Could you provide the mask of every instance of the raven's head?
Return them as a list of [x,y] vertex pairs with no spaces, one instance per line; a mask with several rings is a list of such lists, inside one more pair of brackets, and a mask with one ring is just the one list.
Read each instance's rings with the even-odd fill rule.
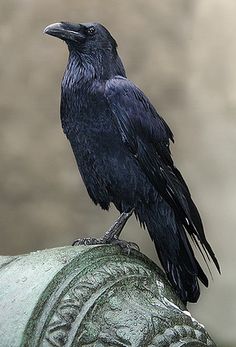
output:
[[113,76],[118,75],[125,76],[125,71],[122,63],[117,53],[117,46],[116,42],[107,29],[102,25],[98,23],[93,23],[73,24],[65,22],[58,23],[55,23],[50,25],[45,28],[44,33],[61,39],[66,42],[67,45],[70,52],[70,57],[69,61],[76,60],[78,64],[81,64],[88,69],[93,69],[94,73],[98,78],[105,79],[111,78]]
[[109,32],[105,27],[98,23],[91,23],[75,24],[64,22],[56,23],[50,25],[45,28],[44,33],[61,39],[67,43],[69,49],[76,50],[79,52],[89,53],[99,49],[106,50],[115,50],[117,46],[116,42]]

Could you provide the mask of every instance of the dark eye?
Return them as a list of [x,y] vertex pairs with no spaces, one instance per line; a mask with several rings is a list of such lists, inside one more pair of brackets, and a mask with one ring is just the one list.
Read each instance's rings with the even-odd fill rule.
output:
[[87,33],[90,35],[94,35],[96,31],[95,27],[92,26],[87,29]]

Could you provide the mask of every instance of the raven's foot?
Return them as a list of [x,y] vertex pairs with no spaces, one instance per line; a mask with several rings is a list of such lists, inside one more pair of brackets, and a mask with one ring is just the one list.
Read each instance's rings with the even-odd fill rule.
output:
[[104,244],[103,240],[101,239],[92,238],[88,237],[90,238],[83,238],[75,240],[72,244],[72,246],[85,245],[93,245]]
[[132,242],[124,241],[126,240],[121,240],[116,237],[113,238],[108,240],[107,240],[103,238],[99,239],[93,238],[88,238],[78,239],[73,242],[72,246],[87,245],[94,245],[105,244],[118,245],[125,253],[129,255],[132,249],[139,251],[139,246],[136,244]]
[[121,240],[117,238],[114,237],[110,242],[110,244],[115,245],[119,245],[119,246],[123,251],[129,255],[131,251],[131,250],[135,250],[139,251],[140,250],[138,245],[132,242],[124,241],[126,240]]
[[134,210],[134,208],[127,212],[123,212],[115,222],[109,229],[102,238],[97,239],[95,238],[88,238],[78,239],[73,242],[72,246],[79,245],[92,245],[105,244],[109,244],[118,245],[129,254],[132,248],[133,249],[139,250],[139,246],[134,243],[122,240],[119,239],[119,236],[127,221],[132,214]]

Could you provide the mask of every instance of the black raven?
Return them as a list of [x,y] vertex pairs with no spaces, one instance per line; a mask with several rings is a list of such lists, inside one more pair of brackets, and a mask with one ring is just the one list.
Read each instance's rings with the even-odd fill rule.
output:
[[169,127],[140,89],[127,79],[124,67],[118,54],[116,42],[107,29],[99,23],[75,24],[62,22],[49,25],[45,30],[47,34],[58,37],[66,42],[69,50],[69,58],[62,82],[61,107],[61,121],[64,132],[69,140],[77,162],[79,170],[91,199],[103,209],[109,209],[110,203],[114,204],[121,214],[119,218],[101,240],[87,239],[77,242],[82,243],[123,243],[118,238],[128,218],[134,212],[142,226],[146,227],[154,243],[162,265],[170,282],[183,302],[197,302],[200,293],[198,279],[207,287],[208,280],[193,253],[186,231],[202,253],[212,258],[219,272],[220,268],[214,253],[205,236],[201,219],[182,175],[174,165],[169,146],[174,137]]

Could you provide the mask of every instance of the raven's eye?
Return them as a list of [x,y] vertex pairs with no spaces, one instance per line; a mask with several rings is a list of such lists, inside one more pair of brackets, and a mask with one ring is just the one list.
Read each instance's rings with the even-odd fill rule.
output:
[[90,35],[94,35],[96,31],[95,27],[93,26],[92,26],[87,29],[87,33]]

